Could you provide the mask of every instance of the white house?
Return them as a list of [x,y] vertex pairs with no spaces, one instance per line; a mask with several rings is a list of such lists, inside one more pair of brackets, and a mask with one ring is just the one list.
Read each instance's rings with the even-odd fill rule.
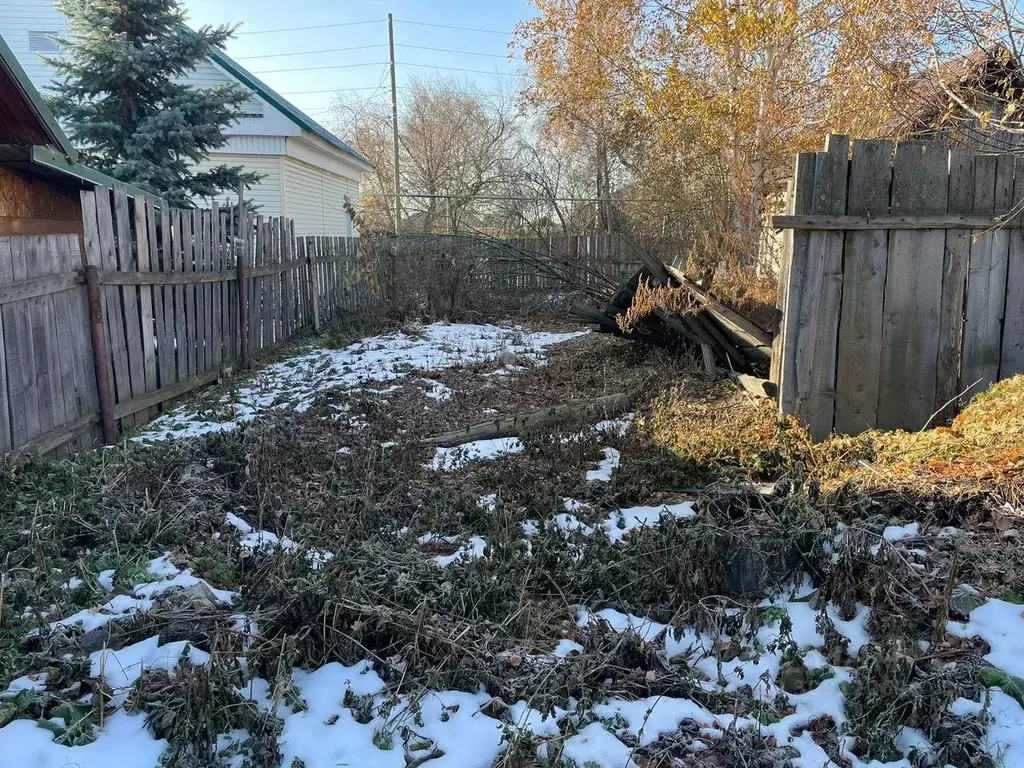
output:
[[[263,216],[284,216],[294,219],[297,235],[353,235],[353,223],[344,210],[345,197],[357,203],[362,175],[372,168],[367,159],[293,105],[221,51],[215,50],[207,61],[189,77],[189,82],[200,87],[236,81],[251,91],[252,97],[244,108],[243,117],[225,131],[229,142],[206,159],[202,166],[239,165],[264,177],[250,193]],[[50,85],[53,71],[38,56],[59,52],[51,37],[67,33],[67,20],[55,10],[52,0],[0,0],[0,32],[37,88],[44,89]]]

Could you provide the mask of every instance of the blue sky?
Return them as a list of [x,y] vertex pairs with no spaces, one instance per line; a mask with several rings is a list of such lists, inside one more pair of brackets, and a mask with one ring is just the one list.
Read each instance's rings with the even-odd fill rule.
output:
[[[194,25],[227,23],[240,24],[239,35],[226,47],[229,54],[287,98],[317,119],[324,119],[334,92],[354,88],[349,97],[365,98],[388,88],[387,13],[394,13],[399,88],[416,78],[438,73],[452,76],[483,92],[513,91],[518,79],[498,74],[521,71],[521,62],[508,60],[508,46],[515,24],[535,14],[529,0],[364,0],[360,2],[323,0],[184,0]],[[285,72],[280,70],[297,68],[363,64],[341,68]],[[427,26],[422,23],[491,30],[500,34]],[[421,47],[476,52],[481,56],[425,50]],[[311,52],[357,46],[380,46],[351,51]],[[310,26],[312,29],[267,33],[261,31]],[[436,67],[478,70],[482,73],[441,70]],[[306,51],[304,55],[265,57],[271,55]],[[347,26],[326,26],[353,22],[374,22]]]

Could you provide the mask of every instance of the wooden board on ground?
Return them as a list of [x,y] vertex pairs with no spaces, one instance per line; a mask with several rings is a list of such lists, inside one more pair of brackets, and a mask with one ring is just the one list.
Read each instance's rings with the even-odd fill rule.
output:
[[517,436],[531,431],[576,428],[583,425],[594,424],[602,420],[614,418],[630,410],[631,404],[629,397],[623,392],[587,400],[578,400],[510,417],[504,417],[478,423],[460,430],[456,430],[423,440],[424,444],[442,447],[452,447],[476,440]]

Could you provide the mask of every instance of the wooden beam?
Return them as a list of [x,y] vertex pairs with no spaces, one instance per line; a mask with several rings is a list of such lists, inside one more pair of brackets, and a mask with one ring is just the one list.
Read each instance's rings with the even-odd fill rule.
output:
[[100,421],[100,413],[92,412],[84,415],[70,423],[62,425],[38,437],[31,442],[17,449],[14,453],[20,453],[32,451],[42,455],[46,455],[77,438],[91,429],[93,425]]
[[78,275],[70,273],[62,275],[49,275],[37,278],[15,282],[7,285],[0,285],[0,305],[28,299],[36,298],[71,289],[83,283],[82,278]]
[[1024,227],[1024,217],[1000,215],[936,214],[938,215],[889,215],[881,216],[782,215],[773,217],[774,229],[819,230],[916,230],[939,229],[980,229],[1017,228]]
[[477,440],[516,436],[540,428],[573,427],[615,417],[628,411],[631,406],[629,397],[624,392],[588,400],[579,400],[526,413],[490,420],[424,440],[423,444],[445,447],[453,447]]
[[220,370],[211,370],[199,375],[176,384],[118,404],[115,409],[115,415],[119,419],[132,415],[181,396],[217,380],[221,374]]
[[0,216],[0,236],[58,235],[63,234],[83,234],[83,223],[81,219],[73,221]]

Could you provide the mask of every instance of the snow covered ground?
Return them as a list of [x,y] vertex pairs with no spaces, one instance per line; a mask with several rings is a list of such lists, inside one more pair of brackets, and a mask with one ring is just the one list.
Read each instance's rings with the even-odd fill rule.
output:
[[[270,409],[289,408],[302,412],[309,409],[319,393],[334,389],[353,389],[402,378],[413,372],[427,372],[508,358],[542,364],[546,348],[579,336],[580,332],[558,333],[529,331],[515,326],[434,323],[423,327],[414,333],[400,332],[368,338],[341,350],[320,348],[261,369],[244,386],[223,396],[211,407],[199,412],[192,403],[179,407],[149,424],[135,439],[144,443],[230,430]],[[451,398],[448,387],[426,380],[427,396],[440,400]]]
[[[552,650],[516,663],[536,664],[539,677],[558,664],[571,664],[586,652],[587,633],[598,630],[636,636],[650,645],[661,662],[692,670],[700,692],[724,695],[749,686],[756,702],[788,701],[782,717],[771,720],[709,709],[692,698],[662,696],[633,700],[612,696],[592,706],[573,700],[547,717],[528,700],[509,701],[503,717],[496,714],[486,693],[436,690],[413,699],[392,697],[373,660],[290,671],[295,695],[282,697],[265,678],[252,677],[239,683],[238,693],[284,723],[279,739],[283,768],[407,768],[491,768],[518,736],[529,736],[539,759],[568,768],[641,768],[637,751],[686,725],[690,749],[698,752],[727,733],[750,728],[789,750],[794,768],[841,768],[815,738],[813,722],[829,717],[842,735],[847,719],[844,692],[857,670],[827,660],[822,615],[845,642],[854,660],[870,644],[868,607],[859,605],[852,619],[843,620],[834,604],[821,605],[809,576],[754,604],[724,609],[733,630],[714,631],[674,621],[671,625],[598,605],[579,605]],[[450,367],[496,360],[506,352],[542,364],[546,347],[577,335],[541,333],[491,326],[434,324],[415,334],[399,333],[371,338],[342,350],[316,350],[260,371],[248,385],[216,403],[217,420],[185,405],[153,423],[137,440],[156,441],[228,430],[273,408],[308,409],[318,394],[332,388],[356,388]],[[124,704],[145,669],[176,672],[182,664],[210,665],[211,655],[182,640],[164,643],[157,634],[119,649],[103,648],[88,654],[90,674],[107,685],[113,710],[95,730],[92,743],[70,745],[57,736],[69,723],[16,719],[0,728],[0,766],[16,768],[157,768],[169,744],[152,736],[144,714],[132,714]],[[239,593],[214,587],[166,554],[149,561],[141,578],[97,606],[48,623],[52,631],[75,626],[86,632],[151,610],[169,594],[196,589],[232,613]],[[607,538],[612,547],[628,548],[637,531],[696,516],[695,503],[685,499],[619,508],[598,506],[562,497],[563,513],[522,523],[522,543],[526,550],[543,525],[567,534]],[[1024,616],[1019,605],[1001,600],[980,601],[967,622],[949,622],[950,635],[982,639],[991,647],[984,660],[1008,675],[1024,678]],[[1001,689],[991,688],[975,700],[960,698],[949,705],[951,715],[985,717],[987,745],[1008,766],[1024,765],[1024,708]],[[224,531],[247,553],[299,552],[317,569],[328,564],[335,554],[256,527],[240,513],[224,516]],[[479,535],[408,534],[444,574],[490,556],[488,541]],[[894,742],[903,758],[886,764],[858,760],[848,736],[841,736],[835,753],[851,768],[909,768],[928,764],[930,746],[922,733],[906,728]],[[509,438],[438,450],[426,468],[440,472],[524,451],[523,442]],[[216,766],[242,768],[241,751],[252,734],[238,729],[221,735]],[[602,459],[580,479],[586,484],[612,483],[621,458],[618,448],[602,447]],[[14,680],[0,696],[1,702],[45,690],[49,672],[41,670]],[[920,536],[920,525],[886,527],[879,540],[890,543]],[[810,684],[794,693],[780,682],[796,660]],[[607,438],[623,437],[633,421],[631,416],[595,426]],[[501,511],[500,493],[482,493],[477,506],[486,515]],[[233,616],[239,633],[258,635],[257,621],[241,613]],[[448,386],[426,380],[427,396],[441,401],[453,395]],[[115,593],[115,572],[98,573],[95,580],[109,593]],[[77,577],[64,585],[70,591],[83,584]],[[83,693],[79,702],[87,708],[93,693]],[[352,697],[362,697],[358,713]],[[439,544],[451,554],[436,554]]]

